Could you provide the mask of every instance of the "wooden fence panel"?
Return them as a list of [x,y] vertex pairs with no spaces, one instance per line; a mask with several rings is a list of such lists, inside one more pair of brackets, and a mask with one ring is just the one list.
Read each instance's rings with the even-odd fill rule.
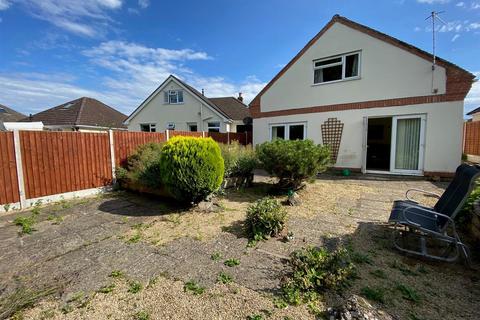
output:
[[480,122],[468,122],[463,125],[465,126],[464,131],[464,148],[463,153],[471,155],[480,155]]
[[28,199],[104,186],[110,184],[112,179],[110,159],[109,139],[106,133],[55,132],[39,131],[20,131],[20,137],[21,145],[26,198]]
[[117,131],[113,131],[114,143],[114,147],[115,161],[116,165],[123,165],[129,155],[130,155],[135,151],[138,146],[151,142],[162,142],[166,141],[166,137],[164,132],[155,133],[143,132],[135,132]]
[[16,169],[16,164],[14,148],[13,132],[0,132],[0,204],[12,203],[20,201],[18,187],[18,181]]

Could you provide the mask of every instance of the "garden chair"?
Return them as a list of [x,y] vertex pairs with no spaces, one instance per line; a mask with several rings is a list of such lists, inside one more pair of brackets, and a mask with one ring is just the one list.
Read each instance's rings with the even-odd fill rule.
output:
[[[441,196],[433,193],[418,189],[411,189],[406,192],[406,200],[399,200],[394,202],[389,221],[394,227],[393,237],[394,239],[394,246],[399,250],[406,253],[417,255],[435,260],[451,262],[456,261],[461,253],[469,265],[470,260],[467,246],[462,243],[456,230],[454,219],[457,214],[461,209],[467,198],[475,185],[475,181],[480,175],[480,167],[463,164],[457,168],[454,178]],[[438,200],[434,207],[430,208],[419,204],[409,197],[410,192],[420,192],[427,195],[436,196]],[[430,242],[436,243],[435,249],[441,249],[439,254],[429,252],[426,247],[430,247]],[[412,238],[418,242],[413,249],[406,246],[408,241],[407,237]]]

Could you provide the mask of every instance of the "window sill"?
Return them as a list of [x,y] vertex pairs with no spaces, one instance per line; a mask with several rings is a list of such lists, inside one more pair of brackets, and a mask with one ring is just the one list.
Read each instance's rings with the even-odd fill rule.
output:
[[361,80],[361,79],[360,75],[359,77],[355,77],[344,79],[332,81],[319,83],[315,83],[311,84],[312,87],[319,86],[321,86],[331,84],[345,82],[357,80]]

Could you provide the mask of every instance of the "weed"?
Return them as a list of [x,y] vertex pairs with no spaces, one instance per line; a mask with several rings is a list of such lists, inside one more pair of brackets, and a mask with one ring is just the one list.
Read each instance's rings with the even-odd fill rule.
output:
[[129,220],[129,218],[127,217],[123,217],[122,219],[122,223],[125,224],[127,224]]
[[330,252],[322,248],[307,247],[309,248],[296,251],[291,254],[291,258],[289,262],[292,268],[292,272],[289,277],[284,280],[281,285],[284,299],[289,303],[296,306],[302,302],[313,302],[319,298],[319,293],[328,290],[339,290],[344,288],[349,285],[349,281],[353,279],[356,274],[354,266],[349,255],[349,251],[345,249],[340,249]]
[[370,272],[370,274],[371,274],[376,277],[381,279],[385,279],[387,278],[386,274],[383,270],[379,269],[377,269],[375,270]]
[[68,209],[72,207],[72,204],[71,203],[66,201],[65,199],[61,199],[58,203],[61,207],[63,209]]
[[48,221],[53,221],[52,224],[57,225],[61,223],[62,221],[63,223],[64,218],[63,216],[52,214],[50,214],[47,218]]
[[82,291],[80,291],[76,293],[71,296],[67,301],[68,302],[76,302],[81,300],[85,297],[85,293]]
[[420,265],[417,269],[417,272],[424,274],[428,274],[429,272],[425,266],[424,265]]
[[63,305],[61,309],[61,311],[63,314],[67,314],[72,312],[74,308],[73,307],[72,305],[67,303],[68,304]]
[[115,286],[116,285],[112,283],[112,284],[101,287],[97,292],[106,294],[110,293],[114,290]]
[[361,294],[368,299],[374,301],[382,303],[385,303],[385,291],[383,288],[366,286],[361,289]]
[[240,262],[238,259],[234,258],[230,258],[224,261],[224,265],[229,266],[227,267],[232,267],[237,266],[241,263]]
[[255,315],[251,315],[247,316],[247,320],[264,320],[264,317],[262,315],[258,314],[253,314]]
[[39,315],[41,320],[50,319],[54,317],[55,315],[55,310],[53,309],[45,309],[47,310],[42,310]]
[[31,234],[31,233],[36,230],[33,227],[36,221],[35,222],[35,218],[32,214],[32,216],[24,217],[18,217],[13,220],[13,223],[18,226],[21,226],[21,230],[20,234]]
[[399,270],[403,275],[408,276],[416,276],[419,274],[410,269],[405,265],[401,263],[396,260],[394,260],[390,265],[390,267]]
[[216,281],[224,284],[228,284],[232,282],[233,282],[233,277],[230,275],[224,272],[221,272],[218,276]]
[[130,293],[136,294],[137,293],[141,291],[143,287],[141,283],[134,281],[130,281],[129,283],[129,287],[127,291]]
[[176,225],[179,225],[181,222],[180,216],[177,214],[170,214],[172,215],[168,215],[166,218],[167,221],[172,223]]
[[139,242],[141,239],[141,234],[138,232],[136,233],[130,237],[126,242],[131,244]]
[[420,301],[420,297],[416,291],[412,288],[409,287],[409,286],[401,284],[398,284],[396,288],[402,295],[403,298],[407,300],[412,302],[417,303]]
[[15,291],[11,294],[0,299],[0,318],[7,318],[12,316],[16,314],[20,315],[22,310],[29,307],[33,306],[39,300],[57,292],[58,287],[50,287],[39,290],[30,288],[20,287]]
[[369,264],[373,264],[373,262],[369,255],[359,252],[355,251],[350,253],[351,258],[354,263],[361,264],[365,264],[363,263]]
[[288,307],[288,303],[282,298],[274,298],[273,303],[274,307],[278,309],[284,309]]
[[419,317],[414,313],[410,313],[408,319],[411,320],[421,320],[423,319]]
[[124,275],[124,273],[120,270],[114,270],[110,273],[109,277],[116,278],[123,277]]
[[219,252],[215,252],[211,254],[211,260],[216,261],[220,260],[222,257],[221,253]]
[[135,320],[149,320],[150,318],[150,314],[148,312],[144,311],[140,311],[136,313],[134,317]]
[[195,295],[199,295],[204,293],[205,289],[205,288],[201,286],[193,280],[189,281],[184,284],[184,291],[193,293]]
[[11,206],[10,204],[5,204],[3,207],[6,213],[7,212],[8,212]]

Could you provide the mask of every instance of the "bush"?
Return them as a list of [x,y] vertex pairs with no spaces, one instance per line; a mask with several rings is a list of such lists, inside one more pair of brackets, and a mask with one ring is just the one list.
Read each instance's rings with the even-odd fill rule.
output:
[[161,188],[162,183],[161,179],[160,166],[161,151],[163,147],[163,143],[148,143],[139,146],[133,154],[127,158],[125,166],[117,169],[116,173],[117,179],[120,183],[124,182],[136,184],[155,189]]
[[474,210],[474,204],[479,198],[480,200],[480,185],[478,181],[477,183],[465,202],[462,208],[459,213],[456,217],[455,219],[462,225],[464,225],[470,221],[472,214]]
[[322,248],[310,247],[296,251],[291,254],[290,264],[292,268],[292,272],[289,278],[282,283],[282,288],[284,299],[289,303],[295,305],[305,302],[310,302],[314,301],[318,298],[318,294],[327,290],[338,290],[347,286],[350,280],[354,278],[355,274],[355,268],[350,258],[348,250],[340,249],[330,252]]
[[197,203],[203,200],[209,195],[220,187],[224,174],[224,162],[218,145],[212,138],[203,138],[183,137],[177,136],[169,140],[162,148],[160,163],[160,168],[163,182],[168,191],[178,200],[191,203]]
[[330,149],[326,146],[316,145],[310,140],[281,140],[279,139],[271,142],[265,142],[257,147],[257,155],[262,167],[269,173],[278,177],[279,181],[278,186],[283,189],[298,189],[305,180],[315,177],[316,174],[325,171],[330,162]]
[[231,144],[219,144],[224,162],[225,166],[225,170],[224,177],[245,177],[249,176],[256,167],[257,163],[255,152],[251,146],[243,146],[236,141]]
[[251,239],[258,241],[270,236],[276,236],[283,230],[286,220],[286,211],[277,200],[270,198],[264,198],[259,200],[254,204],[247,208],[247,212],[246,225],[247,231]]

